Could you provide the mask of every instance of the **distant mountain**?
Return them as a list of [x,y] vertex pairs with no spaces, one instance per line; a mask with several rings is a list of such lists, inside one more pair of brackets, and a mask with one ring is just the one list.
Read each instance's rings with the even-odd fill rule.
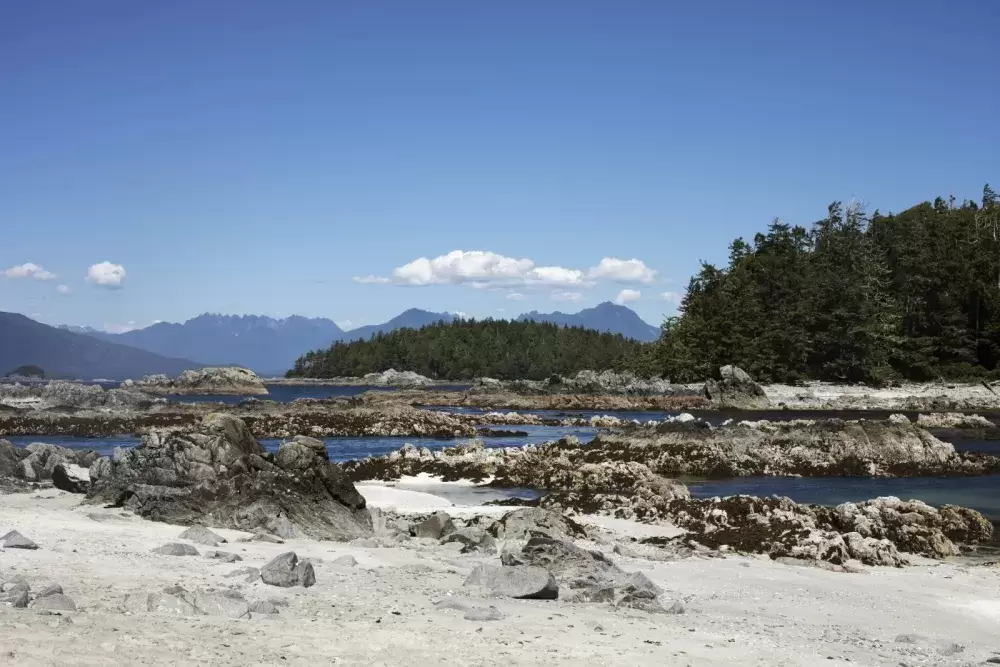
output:
[[58,325],[57,328],[75,333],[88,335],[101,334],[106,332],[91,327],[85,326],[62,325]]
[[158,323],[145,328],[118,334],[99,332],[87,332],[92,336],[102,340],[126,344],[163,355],[191,359],[207,365],[240,365],[265,376],[282,375],[303,352],[328,347],[343,335],[343,330],[329,319],[294,316],[282,319],[251,315],[236,316],[228,315],[202,314],[183,323]]
[[43,324],[16,313],[0,312],[0,375],[27,364],[35,365],[43,369],[47,377],[88,379],[105,378],[117,380],[158,373],[177,375],[185,370],[202,367],[199,363],[177,358],[170,358],[125,345],[103,341],[92,335],[86,335]]
[[346,341],[370,338],[373,334],[384,333],[401,328],[409,328],[418,329],[442,321],[451,321],[457,318],[454,314],[446,313],[436,313],[413,308],[405,311],[399,315],[382,324],[364,326],[344,333],[341,339]]
[[534,311],[521,315],[517,320],[522,321],[529,320],[559,324],[565,326],[578,326],[603,332],[618,333],[628,338],[646,342],[658,340],[660,333],[660,329],[645,322],[633,311],[627,307],[608,302],[604,302],[594,307],[585,309],[573,314],[559,312],[541,313]]

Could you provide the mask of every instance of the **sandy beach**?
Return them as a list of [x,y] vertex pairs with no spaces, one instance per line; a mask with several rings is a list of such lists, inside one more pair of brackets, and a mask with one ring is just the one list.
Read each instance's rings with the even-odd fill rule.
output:
[[[975,566],[925,561],[904,569],[866,568],[854,575],[774,562],[765,557],[732,556],[660,562],[614,555],[613,548],[637,535],[676,534],[672,527],[641,525],[605,517],[582,517],[584,523],[601,527],[594,541],[579,544],[606,552],[623,570],[641,571],[684,605],[685,614],[656,614],[595,603],[484,598],[462,586],[466,575],[478,564],[498,561],[496,556],[467,555],[431,540],[376,540],[380,546],[293,539],[284,544],[235,542],[246,532],[216,530],[231,543],[218,547],[241,556],[242,562],[228,564],[203,557],[208,547],[195,545],[202,555],[182,557],[153,554],[152,549],[177,540],[184,527],[143,520],[121,511],[80,504],[79,497],[56,490],[0,497],[0,535],[14,527],[39,544],[39,550],[0,550],[0,581],[24,577],[35,591],[56,581],[75,602],[79,611],[56,613],[0,607],[0,664],[23,665],[511,665],[977,665],[1000,653],[1000,571],[994,566]],[[122,613],[124,599],[137,591],[156,593],[176,584],[190,591],[239,590],[250,601],[268,599],[287,604],[277,615],[257,614],[238,620],[215,616],[176,616],[158,612]],[[392,507],[403,513],[443,509],[458,516],[504,513],[506,508],[453,505],[449,499],[409,488],[363,484],[358,487],[373,506]],[[309,588],[279,588],[224,575],[245,566],[259,567],[289,549],[314,562],[317,584]],[[501,620],[465,621],[461,612],[434,607],[436,601],[467,596],[483,607],[495,607]],[[358,561],[354,567],[333,562],[348,554]]]

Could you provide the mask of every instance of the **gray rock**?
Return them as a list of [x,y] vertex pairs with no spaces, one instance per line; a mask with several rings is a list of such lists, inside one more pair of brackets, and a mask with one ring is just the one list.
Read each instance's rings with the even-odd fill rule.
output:
[[32,608],[52,611],[71,611],[75,612],[77,608],[73,600],[64,594],[58,593],[38,598],[31,605]]
[[64,592],[62,587],[57,583],[50,583],[38,593],[36,597],[41,598],[56,594],[63,594]]
[[194,547],[188,544],[180,543],[169,543],[160,547],[153,549],[152,552],[160,555],[179,556],[196,556],[200,554]]
[[447,535],[441,539],[441,544],[458,543],[462,545],[461,553],[479,552],[485,554],[496,554],[497,550],[496,541],[491,535],[481,528],[470,527],[457,530]]
[[490,606],[488,607],[479,607],[468,610],[463,616],[464,620],[485,622],[503,620],[505,617],[496,607]]
[[13,530],[0,537],[0,547],[9,549],[13,548],[22,549],[34,550],[39,548],[37,544],[17,531]]
[[488,530],[493,536],[499,539],[527,539],[534,536],[545,536],[557,538],[578,537],[586,537],[586,531],[580,524],[563,515],[546,509],[530,507],[515,510],[510,512],[491,524]]
[[410,530],[411,535],[418,538],[428,538],[437,540],[455,531],[456,527],[451,518],[447,513],[439,512],[412,526]]
[[259,569],[254,567],[243,567],[225,574],[223,576],[227,578],[240,577],[244,579],[247,583],[252,583],[261,579],[261,573]]
[[497,566],[488,564],[476,566],[464,582],[464,586],[481,586],[487,588],[495,595],[519,599],[557,599],[559,592],[559,587],[552,573],[542,568],[529,566]]
[[167,593],[149,593],[141,592],[128,595],[119,607],[122,612],[131,613],[143,613],[150,612],[181,616],[195,616],[200,614],[193,604],[179,595]]
[[726,365],[719,369],[720,380],[711,379],[705,382],[704,391],[705,397],[718,407],[727,407],[745,409],[758,409],[770,407],[770,403],[762,387],[758,384],[741,368],[731,365]]
[[274,535],[263,532],[258,532],[248,538],[242,538],[237,541],[242,542],[261,542],[279,544],[284,544],[284,540]]
[[87,493],[90,487],[90,475],[88,469],[71,463],[59,463],[53,467],[51,476],[54,486],[59,489],[72,493],[84,494]]
[[191,602],[197,611],[205,615],[218,616],[237,619],[250,617],[251,608],[242,595],[235,591],[231,591],[224,594],[197,592],[193,595]]
[[27,590],[19,589],[17,590],[11,590],[0,595],[0,604],[9,606],[13,608],[27,608],[30,598]]
[[206,558],[220,560],[223,562],[228,563],[238,562],[243,560],[241,556],[233,553],[222,551],[208,551],[204,554]]
[[276,557],[261,569],[261,578],[265,584],[282,587],[302,586],[307,587],[314,585],[316,580],[314,569],[311,563],[307,561],[300,561],[294,552],[286,552]]
[[337,558],[332,561],[334,565],[337,565],[345,567],[356,567],[358,564],[358,562],[354,556],[348,554]]
[[271,614],[279,614],[279,607],[271,600],[258,600],[250,603],[250,610],[252,613]]
[[207,528],[203,526],[192,526],[181,533],[178,538],[209,546],[216,546],[222,543],[227,543],[225,539]]
[[948,642],[938,648],[937,653],[943,656],[952,656],[964,652],[965,648],[964,646],[953,642]]

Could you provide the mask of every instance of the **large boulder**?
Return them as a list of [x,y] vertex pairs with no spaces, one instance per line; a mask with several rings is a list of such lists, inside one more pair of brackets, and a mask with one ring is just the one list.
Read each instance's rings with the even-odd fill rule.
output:
[[441,538],[441,544],[457,543],[462,545],[461,553],[468,553],[477,552],[485,554],[493,554],[497,553],[497,548],[495,539],[483,529],[475,527],[466,527],[447,534]]
[[475,567],[463,584],[467,586],[480,586],[489,589],[491,593],[499,596],[520,599],[554,599],[558,597],[559,587],[552,573],[543,568],[526,565],[500,566],[485,564]]
[[292,587],[296,586],[309,587],[315,584],[316,580],[313,565],[308,561],[300,561],[294,552],[286,552],[276,557],[260,570],[260,576],[265,584],[282,587]]
[[511,511],[492,523],[487,529],[497,539],[527,539],[537,536],[542,536],[558,538],[574,538],[586,536],[586,531],[582,525],[559,513],[544,509],[528,507]]
[[329,462],[316,448],[301,440],[281,445],[287,452],[272,456],[253,438],[242,420],[229,415],[215,414],[207,416],[195,431],[151,431],[137,448],[117,451],[114,457],[100,460],[91,467],[91,489],[87,501],[126,507],[148,519],[184,525],[199,525],[292,536],[301,534],[317,539],[349,540],[371,534],[371,525],[364,499],[338,465]]
[[36,550],[39,548],[37,544],[16,530],[13,530],[0,537],[0,547],[7,549],[17,549]]
[[439,539],[455,531],[456,527],[449,514],[443,512],[439,512],[411,526],[409,533],[413,536],[419,538]]
[[90,484],[89,469],[70,463],[59,463],[52,469],[52,477],[53,485],[57,488],[72,493],[84,494],[89,490]]
[[718,407],[745,409],[763,409],[770,406],[770,402],[761,386],[755,382],[743,369],[733,365],[726,365],[719,369],[720,379],[708,379],[704,386],[705,397]]

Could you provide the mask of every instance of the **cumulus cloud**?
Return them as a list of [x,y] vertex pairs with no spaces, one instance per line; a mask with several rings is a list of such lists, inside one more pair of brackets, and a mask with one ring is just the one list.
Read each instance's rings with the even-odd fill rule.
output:
[[616,298],[615,303],[620,305],[637,300],[641,298],[641,291],[630,289],[622,289]]
[[61,284],[56,286],[56,290],[59,294],[68,295],[72,293],[72,291],[70,287],[66,285]]
[[[537,266],[531,259],[509,257],[494,252],[456,250],[433,258],[421,257],[394,269],[391,276],[368,275],[354,277],[355,282],[366,284],[391,284],[404,286],[465,285],[478,289],[495,289],[514,288],[571,290],[592,287],[600,280],[624,283],[649,283],[655,279],[656,272],[637,259],[623,260],[615,258],[603,258],[597,266],[586,271],[559,266]],[[517,299],[516,292],[511,292],[507,298]]]
[[123,266],[106,261],[90,266],[87,275],[87,281],[94,285],[108,289],[117,289],[122,288],[126,276],[126,272]]
[[7,269],[3,274],[9,278],[26,278],[45,281],[57,278],[56,274],[46,270],[41,266],[30,262]]
[[680,304],[684,296],[680,293],[675,291],[667,291],[660,295],[663,300],[676,304]]
[[553,292],[550,298],[554,301],[576,302],[582,299],[582,294],[578,292],[568,291]]
[[636,259],[623,260],[616,258],[603,258],[597,266],[590,269],[589,276],[594,279],[600,279],[623,283],[639,283],[648,284],[654,282],[657,272],[646,265],[643,261]]

